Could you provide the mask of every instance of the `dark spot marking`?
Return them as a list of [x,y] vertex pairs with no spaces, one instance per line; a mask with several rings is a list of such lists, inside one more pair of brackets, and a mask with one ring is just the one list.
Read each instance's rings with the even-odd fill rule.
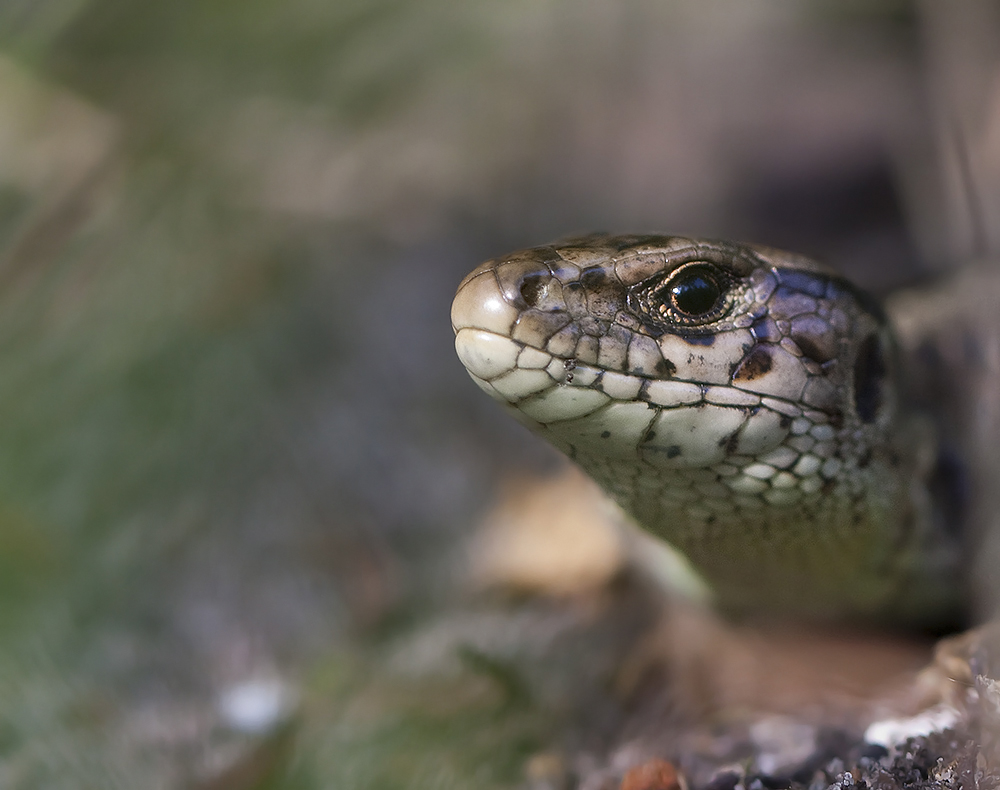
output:
[[642,442],[647,442],[651,441],[656,438],[656,432],[651,429],[647,431],[643,437]]
[[675,364],[671,361],[666,359],[659,359],[655,365],[655,372],[662,377],[670,378],[675,374],[677,369]]
[[610,431],[606,430],[601,433],[601,438],[605,439],[610,437],[611,435]]
[[879,338],[874,332],[861,343],[854,365],[854,399],[857,412],[860,418],[867,423],[874,422],[882,405],[884,396],[884,384],[887,368]]
[[710,514],[706,520],[706,523],[710,525],[715,523],[717,519],[717,516],[713,514]]
[[700,334],[696,335],[682,335],[681,337],[688,343],[692,345],[705,346],[711,346],[715,343],[716,335],[712,334]]
[[672,445],[667,448],[666,454],[668,458],[673,458],[677,457],[681,455],[681,448],[677,445]]
[[527,306],[532,307],[536,307],[544,291],[546,283],[550,278],[546,275],[528,275],[522,279],[520,287],[520,294]]
[[764,346],[757,344],[751,351],[737,366],[732,376],[732,381],[752,381],[770,371],[772,367],[772,358],[770,350]]
[[792,422],[793,421],[791,417],[785,414],[781,414],[779,421],[779,425],[782,429],[786,429],[790,427]]
[[827,413],[831,427],[838,429],[843,428],[844,420],[843,412],[839,409],[830,409]]
[[590,289],[594,289],[599,287],[607,281],[607,274],[604,268],[599,266],[586,269],[581,273],[580,281],[585,288]]
[[870,464],[872,460],[872,453],[870,449],[868,449],[861,455],[857,462],[858,469],[863,469],[867,468]]
[[728,436],[719,441],[719,445],[724,448],[728,456],[736,453],[738,446],[739,436],[739,429]]

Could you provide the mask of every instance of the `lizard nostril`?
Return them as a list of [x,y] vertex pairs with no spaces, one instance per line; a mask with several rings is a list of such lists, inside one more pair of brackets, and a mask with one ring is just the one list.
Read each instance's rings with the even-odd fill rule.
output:
[[526,306],[547,312],[555,312],[566,308],[560,283],[554,278],[545,274],[530,274],[523,277],[517,289]]
[[530,307],[536,307],[538,303],[544,299],[546,289],[545,282],[546,278],[541,275],[530,275],[523,278],[520,287],[520,293],[526,304]]

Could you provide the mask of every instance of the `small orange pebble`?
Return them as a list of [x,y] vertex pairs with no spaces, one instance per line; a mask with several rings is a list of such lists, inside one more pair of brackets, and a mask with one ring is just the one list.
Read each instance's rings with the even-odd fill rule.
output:
[[683,783],[677,770],[673,764],[661,759],[652,759],[627,771],[622,780],[619,790],[683,790]]

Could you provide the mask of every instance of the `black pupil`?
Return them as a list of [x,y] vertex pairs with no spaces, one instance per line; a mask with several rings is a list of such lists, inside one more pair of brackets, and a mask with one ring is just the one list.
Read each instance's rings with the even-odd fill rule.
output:
[[707,273],[703,271],[692,271],[681,276],[679,280],[670,287],[671,300],[676,309],[690,316],[702,315],[711,311],[715,308],[721,296],[721,291],[716,281]]

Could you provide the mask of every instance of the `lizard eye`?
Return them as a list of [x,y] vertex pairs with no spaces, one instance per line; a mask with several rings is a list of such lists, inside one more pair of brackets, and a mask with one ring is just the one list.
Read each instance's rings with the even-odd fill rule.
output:
[[684,271],[673,277],[668,284],[670,302],[675,309],[683,315],[695,318],[713,312],[722,297],[722,289],[707,267],[686,267]]
[[706,262],[693,262],[678,268],[654,294],[654,299],[658,304],[658,311],[662,317],[679,324],[695,326],[709,323],[723,317],[733,304],[728,292],[731,279],[716,267]]

